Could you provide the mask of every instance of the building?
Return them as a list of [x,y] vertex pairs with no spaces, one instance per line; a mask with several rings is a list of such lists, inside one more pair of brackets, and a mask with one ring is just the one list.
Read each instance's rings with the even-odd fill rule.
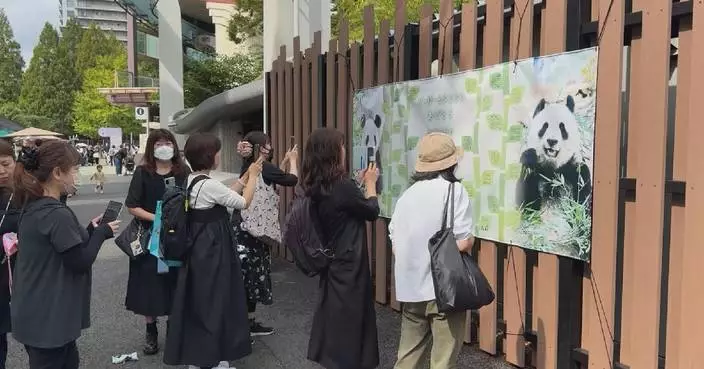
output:
[[128,14],[123,8],[112,0],[59,0],[60,25],[65,26],[70,19],[75,19],[82,27],[87,28],[92,22],[101,29],[112,34],[119,40],[125,43],[128,41]]

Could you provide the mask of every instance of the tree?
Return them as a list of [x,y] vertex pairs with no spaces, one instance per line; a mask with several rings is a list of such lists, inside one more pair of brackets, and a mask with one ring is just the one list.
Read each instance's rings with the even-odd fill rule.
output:
[[67,85],[72,91],[76,91],[80,89],[81,85],[81,71],[77,66],[77,60],[78,48],[83,36],[83,29],[75,19],[71,18],[62,30],[59,46],[62,55],[65,59],[66,67],[68,68],[66,77]]
[[[339,35],[339,25],[341,19],[347,19],[349,23],[349,39],[352,41],[361,41],[363,38],[364,23],[363,18],[363,9],[369,5],[374,5],[375,24],[379,24],[381,20],[387,19],[391,21],[392,28],[395,23],[395,16],[396,0],[332,0],[331,30],[333,35]],[[417,22],[420,18],[420,10],[424,4],[429,3],[432,5],[435,12],[439,11],[440,0],[406,0],[406,10],[408,18],[408,22]],[[453,0],[455,7],[460,9],[462,4],[472,0]]]
[[184,102],[186,107],[194,107],[210,97],[260,78],[262,74],[262,62],[261,55],[237,55],[233,56],[220,56],[214,59],[198,60],[189,59],[184,61]]
[[138,122],[134,118],[132,111],[128,108],[110,104],[102,94],[98,92],[98,88],[108,86],[112,83],[115,70],[122,70],[126,68],[127,57],[124,49],[112,55],[104,55],[96,57],[93,62],[94,66],[83,71],[82,90],[76,95],[73,107],[73,128],[76,134],[97,138],[100,127],[121,127],[124,133],[135,133],[140,132],[141,128]]
[[13,31],[4,10],[0,8],[0,103],[14,102],[19,98],[22,76],[22,70],[24,66],[24,61],[21,55],[20,44],[15,40]]
[[238,0],[235,4],[236,9],[231,18],[228,25],[228,34],[230,39],[237,44],[242,43],[253,37],[258,37],[263,35],[263,19],[264,15],[263,6],[263,0]]
[[81,71],[76,66],[76,61],[78,46],[81,40],[83,31],[82,27],[72,18],[63,29],[59,43],[56,57],[52,69],[57,76],[61,76],[56,83],[56,88],[57,94],[55,97],[57,101],[56,129],[63,133],[70,133],[71,113],[75,95],[81,87]]
[[125,49],[123,44],[112,35],[108,36],[99,28],[95,24],[91,23],[88,28],[83,31],[81,39],[76,50],[76,68],[80,71],[85,71],[96,66],[100,57],[105,56],[116,55]]
[[38,44],[34,48],[32,58],[22,80],[22,86],[19,101],[20,107],[23,112],[34,115],[48,118],[49,125],[40,127],[46,129],[54,129],[59,125],[59,121],[63,119],[65,99],[63,98],[64,92],[59,90],[61,81],[64,77],[56,66],[59,54],[59,37],[57,32],[51,24],[46,23],[40,35]]

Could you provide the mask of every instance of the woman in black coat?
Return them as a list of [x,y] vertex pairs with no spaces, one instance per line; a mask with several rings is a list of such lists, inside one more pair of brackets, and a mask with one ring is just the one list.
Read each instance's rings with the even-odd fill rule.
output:
[[328,268],[320,275],[319,302],[314,317],[307,357],[328,369],[372,369],[378,366],[379,358],[376,320],[365,230],[366,222],[377,219],[379,212],[376,190],[377,171],[373,166],[364,173],[365,193],[363,194],[345,170],[345,158],[344,135],[335,129],[324,128],[313,131],[306,145],[301,179],[306,196],[310,196],[321,226],[323,242],[332,246],[335,256]]

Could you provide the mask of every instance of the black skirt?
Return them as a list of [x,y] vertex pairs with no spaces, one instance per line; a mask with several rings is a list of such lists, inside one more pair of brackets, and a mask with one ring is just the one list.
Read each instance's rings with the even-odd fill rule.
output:
[[179,272],[172,313],[169,320],[164,357],[164,362],[169,365],[192,365],[202,367],[214,367],[221,361],[233,361],[248,355],[252,352],[245,292],[240,263],[235,250],[235,239],[233,230],[229,222],[227,210],[223,207],[218,206],[207,210],[192,210],[190,233],[196,237],[184,266]]
[[[157,273],[157,257],[147,254],[129,262],[129,273],[127,291],[125,304],[126,309],[140,315],[152,317],[166,316],[170,314],[176,282],[178,275],[178,268],[169,268],[169,272],[164,274]],[[151,229],[151,223],[145,225],[146,229]]]

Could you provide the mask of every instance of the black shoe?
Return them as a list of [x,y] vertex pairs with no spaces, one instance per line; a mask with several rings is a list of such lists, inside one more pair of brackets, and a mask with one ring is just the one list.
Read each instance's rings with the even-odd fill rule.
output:
[[148,323],[147,326],[147,330],[145,340],[145,345],[142,352],[146,355],[154,355],[159,352],[158,337],[158,333],[156,323]]
[[274,329],[273,328],[264,326],[258,322],[251,320],[250,323],[250,332],[251,336],[266,336],[270,335],[274,333]]

